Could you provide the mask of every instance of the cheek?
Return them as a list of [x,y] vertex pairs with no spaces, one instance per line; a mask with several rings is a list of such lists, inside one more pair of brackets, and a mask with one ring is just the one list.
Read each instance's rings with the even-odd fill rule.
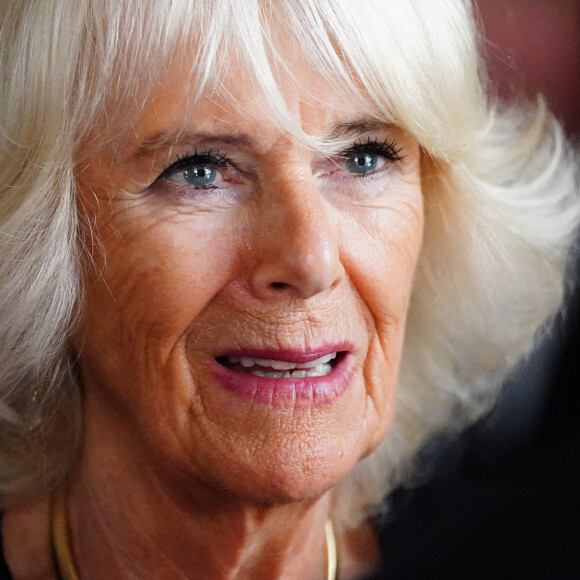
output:
[[[134,329],[147,330],[147,335],[152,338],[170,337],[181,332],[205,307],[227,282],[235,261],[235,243],[228,229],[200,220],[182,218],[176,223],[177,219],[161,221],[140,227],[138,218],[131,227],[110,226],[123,234],[109,235],[101,242],[106,260],[102,267],[102,275],[95,276],[87,282],[88,312],[98,312],[102,317],[103,309],[116,311],[123,319],[123,327]],[[99,307],[91,308],[91,299],[100,302]]]
[[135,210],[117,215],[100,228],[101,252],[94,257],[96,262],[103,254],[107,258],[91,270],[85,282],[85,305],[77,342],[80,347],[83,372],[100,379],[102,385],[130,384],[136,369],[156,375],[163,374],[163,367],[171,353],[184,339],[189,327],[204,311],[233,275],[236,243],[231,228],[225,228],[209,220],[197,220],[189,216],[176,216],[152,220]]
[[404,321],[410,296],[413,277],[421,246],[423,231],[423,207],[420,187],[416,187],[404,198],[388,207],[364,210],[360,212],[356,220],[349,222],[342,239],[347,241],[343,244],[343,259],[350,278],[368,308],[377,328]]
[[356,220],[349,222],[349,227],[342,237],[349,242],[343,246],[344,261],[350,280],[366,306],[367,314],[368,349],[363,371],[367,394],[377,417],[377,427],[369,451],[379,444],[390,424],[393,415],[400,360],[404,338],[406,317],[412,286],[414,272],[421,246],[423,227],[423,213],[421,191],[417,186],[410,195],[389,207],[362,212]]

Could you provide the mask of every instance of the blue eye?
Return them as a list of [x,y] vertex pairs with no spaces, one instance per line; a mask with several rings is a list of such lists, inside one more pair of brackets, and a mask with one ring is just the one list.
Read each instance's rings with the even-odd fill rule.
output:
[[349,173],[358,176],[362,176],[369,175],[380,172],[390,162],[396,162],[402,159],[401,148],[397,147],[395,143],[391,141],[380,142],[376,139],[372,141],[369,137],[366,142],[360,142],[355,144],[342,154],[342,164],[345,170]]
[[211,187],[215,183],[219,173],[214,167],[207,165],[197,165],[174,174],[174,178],[181,174],[182,176],[183,184],[186,185],[198,188],[206,188]]
[[377,155],[367,153],[363,154],[357,154],[345,159],[344,166],[347,171],[356,174],[363,174],[376,171],[381,160]]
[[227,170],[229,166],[228,160],[218,154],[218,152],[209,151],[195,154],[183,156],[163,170],[157,181],[163,180],[170,181],[180,186],[201,190],[216,188],[224,179],[222,172]]

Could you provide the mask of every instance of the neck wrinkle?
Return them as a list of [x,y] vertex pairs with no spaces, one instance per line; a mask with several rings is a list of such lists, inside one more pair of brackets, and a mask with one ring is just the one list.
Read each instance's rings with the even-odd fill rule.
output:
[[69,522],[73,552],[81,580],[124,580],[131,579],[148,580],[193,578],[219,580],[302,578],[325,578],[326,558],[324,527],[330,508],[330,492],[315,500],[286,505],[258,508],[226,494],[219,494],[203,485],[195,486],[197,493],[170,490],[148,469],[132,470],[126,462],[111,463],[116,466],[114,478],[107,470],[93,469],[87,456],[71,483],[68,501]]

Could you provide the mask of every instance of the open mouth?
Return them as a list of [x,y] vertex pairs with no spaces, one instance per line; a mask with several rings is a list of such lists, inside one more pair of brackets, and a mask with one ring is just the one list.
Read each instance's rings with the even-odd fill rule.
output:
[[303,362],[295,362],[243,356],[225,356],[217,357],[217,362],[228,369],[260,377],[275,379],[296,379],[310,377],[323,377],[329,375],[338,362],[344,357],[345,351],[329,353],[311,361]]

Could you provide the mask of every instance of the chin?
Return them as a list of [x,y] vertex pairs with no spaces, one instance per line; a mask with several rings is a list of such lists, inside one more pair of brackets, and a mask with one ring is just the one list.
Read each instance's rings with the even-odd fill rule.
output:
[[258,470],[251,472],[246,470],[244,474],[240,473],[233,477],[228,477],[228,481],[221,489],[234,496],[258,505],[287,504],[315,500],[319,498],[347,477],[365,452],[353,449],[350,453],[336,450],[292,456],[281,451],[269,460],[261,461]]
[[257,485],[245,486],[241,488],[237,485],[234,490],[226,488],[224,491],[232,496],[258,506],[266,506],[286,505],[317,500],[336,485],[342,478],[331,478],[321,475],[317,477],[308,477],[298,474],[288,477],[284,477],[278,472],[270,480],[258,483]]

